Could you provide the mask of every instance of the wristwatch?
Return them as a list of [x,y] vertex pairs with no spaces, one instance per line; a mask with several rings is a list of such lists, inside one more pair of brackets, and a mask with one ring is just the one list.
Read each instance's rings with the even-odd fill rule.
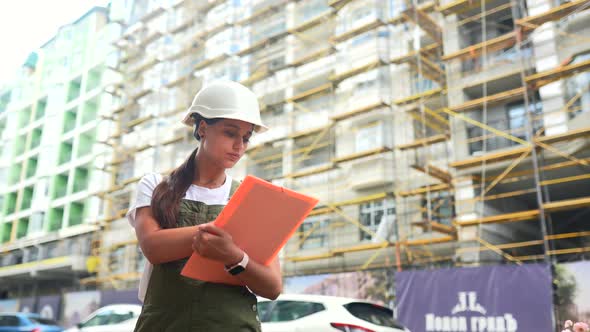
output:
[[232,275],[236,275],[244,271],[246,268],[249,261],[249,257],[244,251],[244,255],[241,261],[233,266],[225,267],[225,270]]

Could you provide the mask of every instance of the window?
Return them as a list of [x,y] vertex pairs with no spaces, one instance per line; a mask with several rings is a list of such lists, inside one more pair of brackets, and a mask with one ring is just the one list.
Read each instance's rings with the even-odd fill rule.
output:
[[326,1],[322,0],[314,0],[308,1],[303,3],[301,9],[302,13],[302,17],[299,23],[306,21],[312,18],[325,11],[330,9],[330,7],[326,5]]
[[68,140],[70,141],[62,142],[60,145],[59,154],[59,158],[58,162],[60,166],[61,165],[65,163],[70,161],[72,158],[72,152],[73,144],[72,140]]
[[[361,224],[366,227],[374,233],[376,233],[379,225],[383,219],[384,216],[395,216],[395,201],[392,199],[384,199],[386,200],[377,201],[361,204],[360,208],[360,212],[359,219]],[[360,240],[369,240],[372,238],[372,234],[360,229]]]
[[127,159],[121,163],[121,166],[116,174],[116,181],[117,183],[121,183],[128,179],[132,177],[134,172],[134,165],[135,163],[133,159]]
[[29,233],[33,233],[42,231],[43,230],[43,226],[45,214],[44,212],[36,212],[38,213],[33,213],[30,218],[29,229]]
[[353,11],[353,12],[351,16],[352,25],[354,26],[356,22],[360,21],[365,18],[371,16],[373,13],[373,8],[372,8],[368,6],[363,6],[365,7],[360,8],[357,10]]
[[15,265],[24,263],[24,254],[21,250],[17,250],[12,252],[13,260],[13,264]]
[[[569,119],[573,118],[584,112],[588,112],[590,109],[590,73],[584,72],[576,75],[566,81],[567,92],[566,97],[567,100],[574,101],[569,108]],[[572,64],[590,60],[590,52],[585,54],[577,55],[572,62]]]
[[327,219],[321,220],[318,218],[310,217],[305,220],[301,225],[299,234],[300,248],[303,249],[317,248],[321,248],[327,245],[327,233],[325,232],[325,228],[329,222]]
[[319,303],[299,301],[277,301],[270,311],[265,308],[263,308],[265,315],[261,317],[261,322],[280,322],[291,321],[314,314],[315,313],[325,310],[325,307]]
[[526,139],[525,125],[526,121],[525,117],[526,115],[524,105],[525,104],[520,103],[507,106],[508,124],[509,125],[510,133],[514,136],[522,139]]
[[[507,104],[506,107],[508,126],[511,135],[526,141],[526,126],[527,116],[524,103],[523,101]],[[536,115],[540,114],[542,110],[542,106],[541,102],[539,102],[528,104],[533,110],[533,121],[536,123],[533,123],[533,135],[540,127],[539,125],[540,121],[535,121]],[[516,142],[513,143],[517,144]]]
[[262,301],[257,303],[257,310],[259,317],[260,317],[264,318],[268,316],[270,314],[268,314],[274,303],[271,301]]
[[123,273],[124,264],[125,256],[125,248],[126,247],[122,246],[111,251],[109,255],[109,270],[113,273]]
[[365,43],[371,40],[373,36],[372,37],[372,33],[368,32],[370,33],[365,33],[359,36],[353,38],[351,44],[352,47],[355,47]]
[[135,266],[135,270],[138,271],[142,271],[144,270],[146,261],[147,261],[141,250],[140,246],[136,246],[136,258],[135,262],[136,262]]
[[434,89],[438,87],[438,84],[433,81],[423,77],[417,73],[414,73],[411,80],[411,94],[416,94],[420,93]]
[[378,148],[383,146],[383,125],[379,122],[372,122],[361,127],[356,130],[355,140],[356,146],[356,152],[360,152]]
[[371,323],[376,325],[389,327],[398,329],[402,330],[405,328],[395,321],[393,317],[393,311],[385,307],[380,306],[369,303],[350,303],[343,306],[352,314],[352,315],[360,319]]
[[318,141],[316,136],[312,135],[295,140],[295,146],[294,163],[296,168],[298,167],[302,168],[319,166],[330,162],[334,152],[334,145],[331,141],[332,139],[327,132],[322,138]]
[[253,44],[259,41],[264,39],[275,35],[285,30],[286,28],[286,21],[284,13],[280,11],[280,13],[266,19],[254,22],[252,26],[252,30],[251,39],[250,43]]
[[28,318],[31,322],[36,324],[51,325],[55,325],[57,326],[59,324],[55,321],[50,319],[38,317],[30,317],[32,316],[28,317]]
[[357,95],[360,96],[369,92],[377,88],[377,82],[376,75],[371,75],[374,76],[374,79],[363,81],[360,82],[356,84],[354,89],[353,91],[353,95]]
[[268,66],[269,70],[276,70],[284,66],[286,61],[284,56],[279,56],[269,60]]
[[9,315],[1,315],[0,318],[0,326],[6,327],[11,326],[18,326],[22,325],[19,318],[17,316]]
[[37,106],[35,114],[35,120],[38,120],[44,117],[47,105],[47,98],[40,100],[37,102]]
[[402,11],[406,9],[405,2],[400,0],[390,0],[390,13],[391,17],[395,17],[401,14]]
[[82,327],[98,326],[107,325],[117,324],[130,319],[134,317],[134,312],[130,311],[121,311],[107,310],[98,313],[87,321],[81,324]]
[[32,246],[27,249],[27,255],[26,262],[33,262],[38,260],[39,258],[40,251],[39,247],[35,246]]
[[[436,222],[446,225],[451,225],[452,219],[454,213],[453,206],[453,196],[446,191],[442,191],[438,192],[430,192],[430,209],[431,211],[430,220]],[[425,197],[422,200],[422,207],[424,208],[423,217],[424,220],[428,220],[428,201]]]

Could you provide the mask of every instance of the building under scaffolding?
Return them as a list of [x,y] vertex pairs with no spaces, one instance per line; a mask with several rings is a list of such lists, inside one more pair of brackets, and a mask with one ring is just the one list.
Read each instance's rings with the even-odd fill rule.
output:
[[[124,216],[135,194],[136,183],[146,172],[168,173],[187,157],[197,143],[179,121],[198,88],[214,79],[233,79],[250,86],[260,98],[263,120],[271,129],[254,137],[243,160],[231,172],[236,178],[251,174],[319,198],[320,203],[281,253],[284,276],[290,276],[381,268],[417,268],[435,265],[451,266],[513,262],[576,260],[588,256],[590,228],[584,223],[590,210],[590,73],[590,1],[508,0],[471,1],[335,0],[265,1],[191,0],[166,2],[146,1],[113,1],[110,10],[110,23],[124,28],[114,43],[118,60],[108,64],[108,74],[117,79],[102,82],[113,106],[99,109],[108,132],[97,138],[99,145],[107,148],[97,181],[106,185],[96,193],[104,207],[101,220],[92,220],[103,231],[94,233],[93,254],[99,257],[98,273],[82,279],[83,286],[124,289],[135,287],[144,262],[133,232]],[[22,240],[11,237],[5,249]]]

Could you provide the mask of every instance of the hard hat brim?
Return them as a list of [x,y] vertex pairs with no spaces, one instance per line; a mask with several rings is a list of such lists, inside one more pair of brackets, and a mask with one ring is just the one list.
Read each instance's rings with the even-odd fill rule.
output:
[[229,112],[225,114],[221,113],[218,111],[211,112],[216,116],[211,116],[202,110],[196,110],[192,106],[186,113],[182,123],[192,128],[195,124],[195,119],[191,116],[194,114],[198,114],[207,119],[216,118],[221,118],[239,120],[244,121],[250,123],[254,125],[254,132],[261,133],[266,131],[269,129],[265,125],[260,122],[251,119],[247,119],[236,115],[235,112]]

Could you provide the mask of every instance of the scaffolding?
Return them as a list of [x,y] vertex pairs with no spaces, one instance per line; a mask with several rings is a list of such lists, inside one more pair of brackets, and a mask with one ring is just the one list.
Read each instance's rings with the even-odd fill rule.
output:
[[231,173],[237,178],[248,173],[317,197],[321,200],[281,254],[285,276],[391,267],[457,266],[492,262],[579,259],[588,255],[588,228],[581,222],[590,205],[589,144],[588,80],[590,41],[583,34],[590,2],[580,0],[555,4],[540,0],[520,1],[379,1],[375,0],[319,1],[254,1],[239,6],[227,1],[179,1],[167,8],[138,2],[135,17],[125,20],[126,31],[116,43],[121,53],[116,69],[122,80],[108,90],[121,100],[112,108],[113,132],[105,143],[112,148],[110,187],[100,194],[106,203],[106,234],[100,243],[102,271],[86,282],[125,287],[136,280],[143,261],[133,236],[108,238],[128,227],[123,217],[133,197],[133,187],[145,172],[169,173],[193,148],[190,132],[176,123],[200,85],[215,78],[231,78],[251,87],[260,98],[263,120],[272,130],[253,139],[242,162]]

